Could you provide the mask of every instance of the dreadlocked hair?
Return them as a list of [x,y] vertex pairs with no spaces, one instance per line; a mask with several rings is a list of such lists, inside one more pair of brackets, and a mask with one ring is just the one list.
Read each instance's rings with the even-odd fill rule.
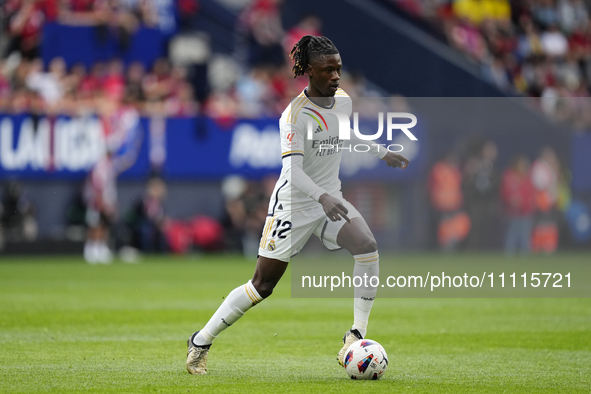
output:
[[295,44],[290,53],[290,58],[294,60],[294,65],[292,69],[294,76],[294,78],[298,76],[303,76],[311,60],[319,56],[337,54],[339,53],[336,47],[331,40],[323,36],[319,36],[305,35]]

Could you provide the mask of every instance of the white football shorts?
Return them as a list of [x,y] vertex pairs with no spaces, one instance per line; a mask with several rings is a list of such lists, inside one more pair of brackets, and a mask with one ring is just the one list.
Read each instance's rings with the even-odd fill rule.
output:
[[[337,243],[337,237],[340,230],[346,222],[342,217],[340,221],[333,222],[327,217],[321,205],[317,208],[301,211],[276,211],[275,215],[267,217],[260,241],[258,255],[269,258],[289,262],[290,258],[299,253],[312,234],[317,236],[329,251],[342,249]],[[362,217],[355,207],[347,201],[341,198],[348,211],[347,218]]]

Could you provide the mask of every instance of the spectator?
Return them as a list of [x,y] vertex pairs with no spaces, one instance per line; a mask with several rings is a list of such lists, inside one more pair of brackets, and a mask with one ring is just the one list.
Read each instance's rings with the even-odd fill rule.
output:
[[505,214],[508,220],[508,226],[505,234],[504,249],[506,254],[511,254],[517,251],[523,254],[528,254],[531,249],[531,233],[533,221],[533,216],[535,207],[534,202],[534,189],[530,178],[529,165],[529,161],[525,155],[518,155],[513,161],[512,166],[505,171],[502,177],[501,184],[501,200],[503,203]]
[[165,231],[167,219],[165,215],[163,203],[166,197],[167,190],[166,185],[162,179],[158,178],[153,178],[148,181],[143,199],[137,203],[128,220],[128,225],[130,225],[133,235],[133,246],[145,252],[167,252],[168,246]]
[[137,109],[141,109],[141,104],[145,99],[143,88],[143,80],[145,76],[145,70],[144,65],[140,62],[132,62],[128,67],[126,73],[126,89],[129,95],[130,100]]
[[252,118],[269,115],[269,111],[273,108],[272,104],[275,99],[273,95],[273,89],[271,85],[271,76],[266,67],[257,66],[253,68],[248,75],[243,76],[236,84],[236,90],[237,96],[240,101],[240,115],[245,117]]
[[284,36],[279,7],[282,0],[255,0],[249,7],[245,9],[241,16],[241,23],[246,32],[249,37],[250,49],[249,61],[253,65],[269,64],[281,67],[284,63],[284,57],[281,42]]
[[10,39],[9,46],[5,54],[8,55],[17,50],[24,58],[29,59],[37,58],[40,54],[39,50],[42,37],[42,28],[44,23],[55,20],[57,16],[57,0],[8,0],[3,6],[5,11],[8,16],[8,32]]
[[534,56],[540,56],[544,54],[544,48],[542,45],[538,31],[529,17],[523,17],[520,22],[523,31],[519,37],[518,41],[517,52],[518,58],[522,60],[530,58]]
[[307,14],[293,27],[286,33],[283,43],[284,53],[288,56],[295,44],[299,41],[301,37],[308,35],[320,36],[322,35],[321,31],[322,21],[316,14]]
[[219,92],[221,93],[213,93],[209,96],[207,101],[204,106],[204,113],[208,116],[216,120],[217,123],[224,127],[228,127],[235,123],[239,110],[239,104],[235,97],[228,93]]
[[547,28],[558,23],[558,14],[554,4],[554,0],[538,0],[534,2],[531,8],[531,13],[533,17],[534,21],[544,28]]
[[277,176],[270,176],[259,182],[248,182],[240,176],[229,176],[222,182],[222,191],[225,201],[225,214],[222,223],[225,230],[225,246],[227,250],[241,251],[246,256],[256,255],[256,251],[260,240],[256,234],[262,230],[267,214],[268,205],[265,201],[273,191]]
[[86,76],[86,68],[83,63],[78,63],[71,67],[69,74],[65,75],[62,82],[63,88],[65,92],[70,92],[76,94],[79,90],[82,82]]
[[224,241],[224,249],[230,251],[244,252],[243,239],[245,233],[246,213],[245,205],[241,198],[246,189],[247,185],[246,180],[241,177],[237,176],[229,176],[224,179],[221,186],[221,190],[225,203],[225,211],[224,216],[221,222],[225,232]]
[[172,93],[173,85],[173,80],[171,77],[171,66],[167,59],[163,58],[159,58],[155,62],[153,66],[152,72],[145,76],[143,83],[143,88],[147,101],[162,101]]
[[15,181],[5,182],[4,192],[2,200],[0,204],[0,226],[2,230],[0,237],[7,241],[34,241],[37,237],[38,229],[35,217],[35,208],[31,201],[25,196],[21,184]]
[[456,20],[452,19],[446,23],[446,34],[451,45],[471,58],[477,61],[482,61],[485,57],[487,53],[487,49],[481,33],[477,28],[465,20]]
[[106,25],[112,18],[111,10],[108,1],[104,0],[60,0],[59,15],[59,22],[66,25],[89,26],[102,26],[101,30],[104,35],[106,29]]
[[558,28],[557,24],[553,23],[549,25],[548,30],[543,33],[540,38],[541,43],[545,53],[549,56],[553,58],[563,58],[566,54],[568,50],[568,41],[565,36]]
[[11,91],[11,86],[6,64],[5,60],[0,58],[0,109],[5,108],[8,104]]
[[166,112],[168,116],[177,117],[191,117],[197,115],[198,111],[198,106],[194,97],[194,92],[191,84],[184,82],[178,86],[176,93],[166,101]]
[[87,98],[91,98],[96,96],[102,89],[102,81],[104,77],[105,69],[104,63],[100,62],[95,62],[92,67],[90,73],[86,74],[82,80],[81,84],[79,86],[79,90],[78,94],[82,97]]
[[485,11],[481,0],[457,0],[453,2],[453,10],[455,15],[459,18],[467,20],[470,25],[477,26],[484,20],[485,16],[484,11]]
[[532,236],[532,251],[537,252],[553,253],[557,249],[559,237],[557,221],[556,203],[558,196],[558,191],[560,167],[556,154],[552,148],[546,147],[542,151],[537,160],[532,164],[531,177],[535,192],[536,215],[534,228]]
[[587,8],[582,0],[559,0],[557,9],[558,11],[558,18],[560,26],[568,35],[579,28],[585,28],[589,22],[589,14]]
[[102,89],[107,96],[112,99],[119,101],[122,99],[125,92],[125,81],[123,73],[123,64],[121,60],[118,59],[114,59],[109,62],[107,69],[107,72],[105,76],[102,80]]
[[483,70],[483,74],[484,78],[498,87],[503,90],[508,90],[513,86],[510,80],[505,67],[503,61],[500,57],[495,57],[491,65],[484,65]]
[[467,246],[472,249],[481,250],[488,248],[493,240],[493,235],[496,229],[498,188],[498,175],[495,166],[497,155],[497,145],[492,141],[489,140],[484,142],[476,155],[468,159],[464,168],[464,185],[466,200],[466,204],[472,223],[472,231],[467,241]]
[[511,5],[509,0],[486,0],[484,5],[486,17],[493,21],[500,27],[509,27],[511,22]]
[[27,87],[33,91],[37,92],[42,97],[49,109],[53,109],[57,108],[64,94],[65,62],[60,58],[55,58],[49,63],[48,72],[43,72],[43,64],[41,59],[35,59],[32,63],[26,81]]
[[431,204],[438,216],[437,221],[437,239],[440,248],[445,251],[450,251],[455,250],[468,234],[470,227],[470,220],[466,213],[461,210],[464,201],[461,187],[462,183],[462,175],[458,165],[458,155],[450,151],[443,159],[435,163],[431,170],[429,177],[428,184],[429,193]]
[[126,27],[127,31],[135,31],[140,24],[151,28],[158,27],[159,19],[157,13],[157,4],[152,0],[119,0],[116,4],[115,12],[118,20],[121,25]]

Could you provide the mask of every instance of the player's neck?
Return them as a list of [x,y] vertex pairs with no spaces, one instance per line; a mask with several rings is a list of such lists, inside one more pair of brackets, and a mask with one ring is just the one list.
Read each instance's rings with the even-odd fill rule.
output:
[[304,93],[308,98],[311,101],[315,104],[321,107],[328,108],[332,107],[335,99],[334,96],[325,96],[312,86],[308,85],[309,86],[305,88]]

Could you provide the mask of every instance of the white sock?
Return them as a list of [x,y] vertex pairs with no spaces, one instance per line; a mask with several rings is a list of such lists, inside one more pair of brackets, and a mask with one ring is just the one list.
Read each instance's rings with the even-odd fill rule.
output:
[[[357,329],[365,339],[369,317],[377,291],[377,287],[370,286],[370,280],[372,276],[379,277],[379,255],[377,251],[371,253],[361,254],[353,256],[355,260],[355,264],[353,272],[353,276],[357,276],[362,277],[367,274],[367,287],[356,287],[354,290],[354,321],[352,329]],[[373,284],[376,284],[375,279]]]
[[107,264],[112,262],[112,254],[108,246],[106,241],[102,241],[98,243],[97,251],[98,259],[101,263]]
[[240,286],[233,290],[226,298],[205,326],[193,339],[193,343],[198,346],[210,345],[220,332],[224,330],[230,326],[243,316],[245,312],[263,300],[254,287],[250,280],[245,284]]
[[97,242],[92,240],[87,240],[84,246],[84,250],[83,254],[84,258],[88,263],[93,264],[97,263],[99,259],[98,260],[97,247]]

